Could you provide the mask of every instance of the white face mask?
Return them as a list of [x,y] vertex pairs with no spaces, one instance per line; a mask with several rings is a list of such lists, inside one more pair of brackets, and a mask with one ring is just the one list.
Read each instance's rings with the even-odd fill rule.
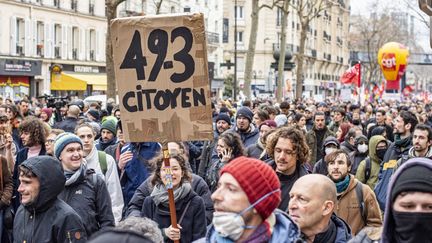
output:
[[336,149],[331,147],[327,148],[325,148],[325,153],[326,155],[330,154],[335,151],[336,151]]
[[357,147],[358,151],[361,153],[365,153],[368,149],[368,145],[366,144],[359,144]]
[[249,206],[243,210],[239,213],[229,212],[213,212],[213,218],[212,222],[215,229],[222,237],[230,238],[230,239],[235,241],[239,239],[243,233],[245,229],[252,229],[257,227],[255,226],[246,226],[242,215],[246,212],[251,209],[266,198],[272,194],[281,190],[277,189],[265,195],[259,199],[253,204]]

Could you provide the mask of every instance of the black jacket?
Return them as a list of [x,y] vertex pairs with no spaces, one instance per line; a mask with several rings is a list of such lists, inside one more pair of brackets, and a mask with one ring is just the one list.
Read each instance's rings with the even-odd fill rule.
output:
[[54,124],[53,128],[65,130],[63,131],[68,132],[74,133],[74,131],[77,125],[78,121],[78,119],[74,117],[67,117],[62,121]]
[[111,201],[105,182],[101,177],[95,174],[94,170],[89,169],[87,170],[79,170],[80,175],[77,179],[69,185],[66,185],[64,189],[58,197],[63,200],[75,210],[82,219],[88,236],[89,236],[101,229],[110,226],[114,226],[115,222],[112,210]]
[[351,169],[350,173],[354,175],[356,174],[358,166],[359,166],[360,162],[364,160],[368,156],[368,152],[362,153],[361,153],[357,150],[355,150],[355,151],[349,154],[349,156],[351,163]]
[[[280,182],[281,186],[281,201],[278,207],[280,209],[285,212],[287,211],[290,198],[289,193],[297,179],[305,175],[309,174],[309,172],[304,165],[301,165],[298,161],[297,163],[295,172],[291,175],[287,175],[277,172],[276,173]],[[276,164],[274,160],[270,159],[271,160],[266,161],[275,171],[276,169]]]
[[[12,178],[14,185],[12,200],[12,205],[15,211],[17,210],[20,205],[20,196],[17,190],[20,184],[19,181],[19,173],[18,175],[19,169],[19,165],[21,165],[26,159],[27,161],[27,156],[29,148],[25,147],[17,152],[16,159],[16,161],[14,165],[13,177]],[[39,155],[44,155],[46,154],[46,150],[45,145],[40,145],[42,146]]]
[[14,242],[18,243],[25,242],[33,243],[46,242],[64,243],[77,242],[86,242],[86,232],[80,217],[71,207],[57,197],[64,188],[65,178],[62,169],[58,160],[48,156],[38,156],[21,163],[35,174],[40,183],[40,190],[38,195],[34,202],[30,204],[20,206],[15,217],[13,233],[14,237]]
[[[182,228],[180,243],[189,243],[204,237],[206,233],[206,224],[204,203],[201,197],[197,195],[194,191],[190,191],[190,193],[182,199],[175,201],[177,219]],[[142,208],[142,216],[146,217],[153,220],[158,224],[160,229],[168,228],[171,224],[170,217],[169,208],[160,204],[158,207],[154,202],[152,196],[145,198]],[[172,242],[172,241],[165,237],[165,242]]]
[[[207,225],[209,225],[212,221],[214,209],[212,200],[211,199],[211,193],[208,186],[202,178],[196,174],[192,174],[192,183],[191,181],[192,190],[202,198],[204,202],[205,208],[205,212]],[[150,177],[140,185],[137,189],[128,205],[127,215],[135,216],[139,216],[141,213],[142,206],[146,197],[150,196],[153,188],[151,185],[151,179]]]

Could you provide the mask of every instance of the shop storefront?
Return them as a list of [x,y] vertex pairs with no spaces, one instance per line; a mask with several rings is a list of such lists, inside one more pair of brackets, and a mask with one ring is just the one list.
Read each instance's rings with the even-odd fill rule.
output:
[[86,96],[98,94],[105,94],[107,87],[107,79],[106,74],[105,67],[95,66],[69,65],[70,64],[54,64],[50,66],[51,76],[51,90],[53,94],[58,95],[63,95],[72,94],[82,96]]
[[41,75],[42,61],[29,60],[7,59],[0,59],[0,96],[4,97],[8,97],[14,99],[19,99],[25,96],[33,96],[39,93],[39,87],[38,82],[35,81],[35,76]]

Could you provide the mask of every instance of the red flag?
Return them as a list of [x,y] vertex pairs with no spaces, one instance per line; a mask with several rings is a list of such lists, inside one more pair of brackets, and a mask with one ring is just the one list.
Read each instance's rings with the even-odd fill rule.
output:
[[361,64],[359,63],[357,63],[346,71],[342,76],[340,80],[341,83],[346,84],[352,84],[350,83],[356,82],[357,86],[360,87],[361,85]]

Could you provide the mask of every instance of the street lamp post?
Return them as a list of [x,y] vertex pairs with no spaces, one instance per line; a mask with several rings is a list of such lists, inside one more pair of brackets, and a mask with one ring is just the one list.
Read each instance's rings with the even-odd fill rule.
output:
[[238,15],[237,10],[238,12],[237,0],[235,0],[235,5],[234,24],[234,101],[238,100],[237,99],[237,19]]

